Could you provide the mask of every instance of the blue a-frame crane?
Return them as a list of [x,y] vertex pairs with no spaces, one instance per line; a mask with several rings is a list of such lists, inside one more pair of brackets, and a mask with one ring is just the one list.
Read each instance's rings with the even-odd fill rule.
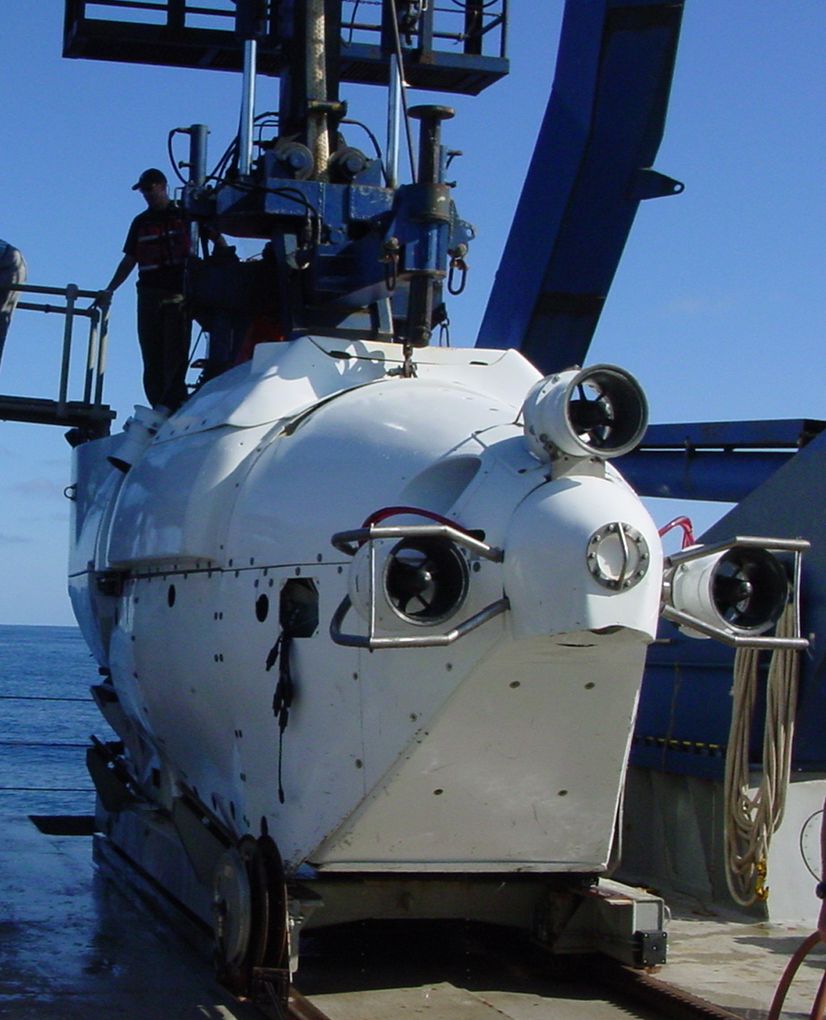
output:
[[680,2],[603,0],[566,4],[553,87],[523,190],[477,340],[477,347],[517,348],[545,374],[583,363],[641,199],[682,192],[682,184],[652,168],[663,132],[683,8]]

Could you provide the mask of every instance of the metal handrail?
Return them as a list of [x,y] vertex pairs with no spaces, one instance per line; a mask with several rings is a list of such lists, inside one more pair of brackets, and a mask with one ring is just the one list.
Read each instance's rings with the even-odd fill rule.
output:
[[342,632],[343,621],[352,606],[349,595],[345,595],[332,617],[330,625],[330,636],[335,643],[343,646],[365,648],[371,651],[380,650],[410,648],[447,647],[497,616],[507,612],[510,607],[509,598],[503,597],[493,602],[454,627],[448,633],[415,636],[411,635],[400,635],[384,637],[375,637],[372,625],[368,636]]
[[332,617],[330,625],[330,636],[335,643],[343,646],[367,648],[371,651],[387,649],[442,647],[452,644],[510,608],[509,600],[505,596],[493,602],[452,628],[449,632],[440,634],[414,635],[376,636],[376,591],[375,541],[386,539],[437,538],[445,539],[465,548],[474,556],[480,556],[493,562],[503,562],[504,550],[489,545],[466,531],[448,524],[437,523],[425,525],[374,525],[335,533],[331,539],[333,547],[350,556],[355,556],[362,546],[369,543],[370,563],[370,610],[367,635],[345,633],[342,629],[344,620],[352,605],[349,595],[345,595]]
[[[685,627],[735,648],[807,650],[811,641],[801,636],[801,622],[800,605],[802,554],[810,549],[811,542],[801,539],[790,539],[755,536],[736,536],[707,546],[696,545],[667,556],[664,565],[663,589],[665,596],[661,609],[662,617],[680,627]],[[794,634],[789,637],[770,636],[766,637],[738,634],[734,631],[701,620],[684,610],[680,610],[669,603],[671,582],[677,567],[687,562],[710,557],[735,548],[762,549],[768,552],[791,552],[794,556],[791,596],[794,608]]]
[[[424,5],[420,22],[415,31],[417,43],[415,48],[432,48],[432,40],[439,40],[462,45],[464,53],[482,55],[483,48],[501,59],[506,55],[508,0],[498,0],[496,7],[489,10],[490,4],[480,5],[477,12],[482,21],[469,36],[468,12],[460,6],[452,7]],[[115,20],[119,10],[142,13],[163,17],[162,28],[178,30],[186,29],[190,18],[199,18],[201,23],[208,23],[212,31],[232,31],[225,24],[237,16],[233,6],[224,10],[187,0],[73,0],[71,10],[75,19],[106,20],[107,16]],[[355,21],[359,6],[356,1],[349,12],[342,11],[341,33],[347,43],[352,43],[354,32],[379,41],[386,27],[380,20]],[[275,8],[273,4],[265,9],[266,18],[275,18]],[[495,32],[495,42],[490,42],[485,38]],[[87,11],[87,6],[96,8],[92,16]],[[460,19],[464,19],[464,25],[454,26]],[[345,13],[349,13],[350,21],[344,20]]]
[[[85,290],[71,283],[63,287],[50,287],[27,284],[12,284],[8,289],[16,293],[63,297],[66,304],[53,304],[42,302],[18,301],[15,311],[24,310],[61,314],[65,317],[63,336],[60,379],[57,403],[57,415],[66,415],[68,404],[68,390],[73,338],[74,321],[78,317],[89,320],[84,382],[83,403],[94,409],[101,409],[108,342],[108,325],[111,296],[108,292]],[[85,308],[77,308],[77,301],[89,299],[94,303]]]
[[331,538],[331,542],[336,549],[353,557],[364,543],[382,539],[405,538],[446,538],[468,549],[471,553],[495,562],[502,562],[504,554],[502,549],[491,546],[470,534],[466,531],[448,524],[410,525],[371,525],[369,526],[335,533]]

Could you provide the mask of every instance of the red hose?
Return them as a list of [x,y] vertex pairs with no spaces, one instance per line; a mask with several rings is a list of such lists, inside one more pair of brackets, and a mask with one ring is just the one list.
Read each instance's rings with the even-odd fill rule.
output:
[[661,537],[677,526],[683,530],[682,547],[684,549],[695,544],[692,521],[686,516],[678,516],[659,529],[658,533]]
[[466,528],[454,521],[434,511],[408,506],[389,506],[377,510],[370,514],[362,524],[362,528],[377,524],[390,517],[402,515],[415,515],[424,517],[437,523],[447,525],[466,534],[472,534]]
[[810,1017],[810,1020],[823,1020],[824,1014],[826,1010],[826,974],[824,974],[820,984]]
[[[821,940],[820,931],[815,931],[805,939],[792,956],[785,968],[775,993],[768,1015],[767,1020],[778,1020],[789,988],[800,965],[809,953]],[[811,1018],[815,1020],[821,1020],[823,1014],[821,1009],[820,1015],[812,1011]],[[818,994],[818,1000],[823,990],[823,983]]]
[[820,871],[821,882],[818,888],[818,895],[821,896],[821,904],[818,922],[818,930],[823,940],[826,941],[826,900],[822,896],[826,882],[826,801],[824,801],[823,813],[821,817],[820,848],[821,846],[821,873]]

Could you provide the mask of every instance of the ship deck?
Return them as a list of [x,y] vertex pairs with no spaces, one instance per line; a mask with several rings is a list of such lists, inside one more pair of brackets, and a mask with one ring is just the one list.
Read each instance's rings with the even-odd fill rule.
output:
[[[193,943],[148,908],[127,880],[93,861],[92,836],[45,835],[24,815],[2,817],[4,837],[0,851],[0,1015],[18,1020],[79,1020],[177,1018],[188,1020],[261,1019],[254,1007],[236,1002],[214,981],[209,962]],[[567,1018],[652,1017],[667,1014],[613,1006],[601,990],[552,976],[527,978],[510,962],[501,975],[474,973],[469,960],[445,960],[442,973],[432,957],[416,970],[416,946],[410,946],[404,960],[388,966],[386,973],[366,972],[364,957],[354,950],[326,961],[312,954],[298,976],[297,984],[331,1020],[389,1020],[408,1010],[438,1020],[540,1020],[554,1015]],[[776,985],[790,955],[809,932],[796,926],[748,923],[704,910],[686,901],[676,909],[669,930],[669,961],[656,978],[727,1009],[746,1020],[764,1020]],[[825,953],[819,952],[803,965],[787,1001],[785,1017],[807,1017],[824,969]]]

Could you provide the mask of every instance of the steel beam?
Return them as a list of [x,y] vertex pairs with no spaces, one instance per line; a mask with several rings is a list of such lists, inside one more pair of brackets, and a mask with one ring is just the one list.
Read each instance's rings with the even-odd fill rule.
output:
[[682,0],[567,0],[553,88],[519,204],[476,343],[478,347],[520,349],[544,374],[583,363],[640,201],[645,198],[678,193],[683,185],[651,169],[663,132],[683,5]]

